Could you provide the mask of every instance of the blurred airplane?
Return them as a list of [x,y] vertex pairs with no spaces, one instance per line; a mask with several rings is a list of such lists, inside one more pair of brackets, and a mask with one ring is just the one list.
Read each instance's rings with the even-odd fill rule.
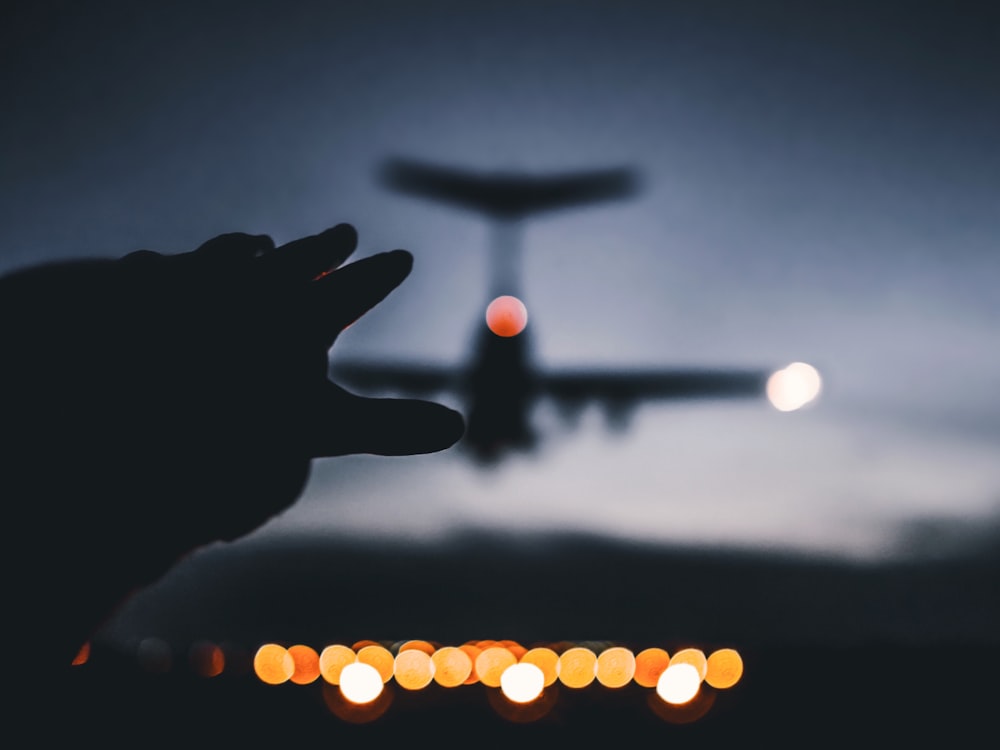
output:
[[[363,391],[400,393],[425,398],[450,391],[464,400],[467,431],[460,445],[482,464],[494,464],[508,451],[534,449],[539,439],[531,418],[534,405],[542,398],[552,399],[566,418],[577,416],[585,405],[596,403],[603,406],[609,425],[622,428],[638,402],[656,399],[718,399],[763,397],[774,384],[775,370],[753,369],[683,368],[644,370],[581,369],[563,370],[542,369],[532,361],[526,310],[519,298],[520,252],[519,225],[526,217],[569,207],[630,197],[638,193],[638,178],[632,169],[620,167],[540,176],[510,172],[478,173],[394,157],[383,164],[382,183],[396,191],[420,196],[479,212],[492,222],[491,287],[484,325],[479,325],[469,361],[457,366],[378,361],[332,361],[330,374],[338,383]],[[796,409],[818,394],[818,375],[815,391],[793,400]],[[787,381],[796,379],[781,369]]]

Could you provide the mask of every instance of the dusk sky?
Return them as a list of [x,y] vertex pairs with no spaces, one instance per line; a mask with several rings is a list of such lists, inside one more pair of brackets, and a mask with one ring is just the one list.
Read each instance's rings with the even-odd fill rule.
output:
[[555,427],[544,403],[536,415],[549,436],[538,451],[484,472],[457,451],[409,458],[355,457],[319,460],[300,503],[256,533],[434,538],[465,528],[591,531],[619,538],[691,545],[735,545],[866,557],[914,551],[941,552],[995,543],[1000,511],[1000,21],[996,4],[963,2],[375,2],[140,4],[18,3],[0,12],[0,272],[49,259],[122,254],[141,248],[181,253],[222,232],[269,233],[279,244],[347,220],[360,231],[359,256],[403,246],[415,255],[414,273],[395,293],[342,336],[330,355],[461,363],[487,303],[488,223],[476,214],[388,192],[374,177],[383,158],[400,155],[450,166],[539,172],[622,166],[637,168],[644,188],[635,199],[530,219],[523,235],[523,288],[538,365],[779,367],[801,359],[820,368],[825,389],[814,407],[786,415],[763,402],[650,404],[639,409],[625,435],[605,432],[599,413],[585,414],[575,432]]

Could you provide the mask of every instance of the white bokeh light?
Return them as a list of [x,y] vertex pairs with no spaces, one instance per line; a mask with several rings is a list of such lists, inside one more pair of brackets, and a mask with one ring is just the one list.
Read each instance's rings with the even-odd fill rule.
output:
[[768,398],[773,406],[780,411],[793,411],[804,407],[817,399],[822,387],[822,380],[816,368],[803,362],[795,362],[780,370],[773,373],[768,380],[766,388]]
[[679,664],[671,664],[661,675],[657,683],[656,691],[660,698],[669,704],[678,705],[691,701],[697,694],[701,683],[701,675],[696,667],[687,663]]
[[358,662],[343,666],[340,676],[340,689],[345,699],[356,704],[366,704],[376,699],[382,692],[384,683],[378,671],[371,665]]
[[509,666],[502,674],[500,680],[500,686],[503,693],[510,701],[517,703],[527,703],[537,698],[541,693],[544,687],[544,675],[541,669],[532,663],[519,663]]

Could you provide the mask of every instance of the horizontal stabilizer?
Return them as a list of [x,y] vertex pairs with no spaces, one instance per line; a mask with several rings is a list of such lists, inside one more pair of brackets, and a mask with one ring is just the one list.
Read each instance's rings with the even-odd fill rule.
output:
[[632,168],[620,167],[542,175],[508,172],[476,172],[463,169],[427,164],[405,158],[392,158],[384,164],[381,176],[385,185],[397,191],[417,195],[477,211],[495,218],[511,219],[570,206],[629,197],[638,191],[638,179]]

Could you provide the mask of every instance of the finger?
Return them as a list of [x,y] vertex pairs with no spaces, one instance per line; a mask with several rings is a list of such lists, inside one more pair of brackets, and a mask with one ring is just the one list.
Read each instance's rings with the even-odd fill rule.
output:
[[278,247],[264,259],[270,273],[276,273],[286,279],[294,281],[310,281],[340,266],[356,249],[358,237],[354,227],[346,223],[341,223],[316,235],[312,235],[295,240]]
[[348,455],[360,453],[391,456],[423,454],[444,450],[455,444],[464,434],[464,419],[457,411],[433,402],[414,399],[367,398],[351,394],[330,382],[325,405],[322,401],[317,407],[308,444],[313,457]]
[[380,302],[406,278],[412,269],[412,255],[404,250],[396,250],[370,256],[345,266],[317,281],[313,286],[312,312],[325,334],[326,344],[331,345],[337,334]]
[[226,268],[232,264],[251,259],[267,253],[274,249],[274,241],[267,235],[253,235],[242,233],[226,233],[208,240],[191,253],[200,260],[220,268]]

